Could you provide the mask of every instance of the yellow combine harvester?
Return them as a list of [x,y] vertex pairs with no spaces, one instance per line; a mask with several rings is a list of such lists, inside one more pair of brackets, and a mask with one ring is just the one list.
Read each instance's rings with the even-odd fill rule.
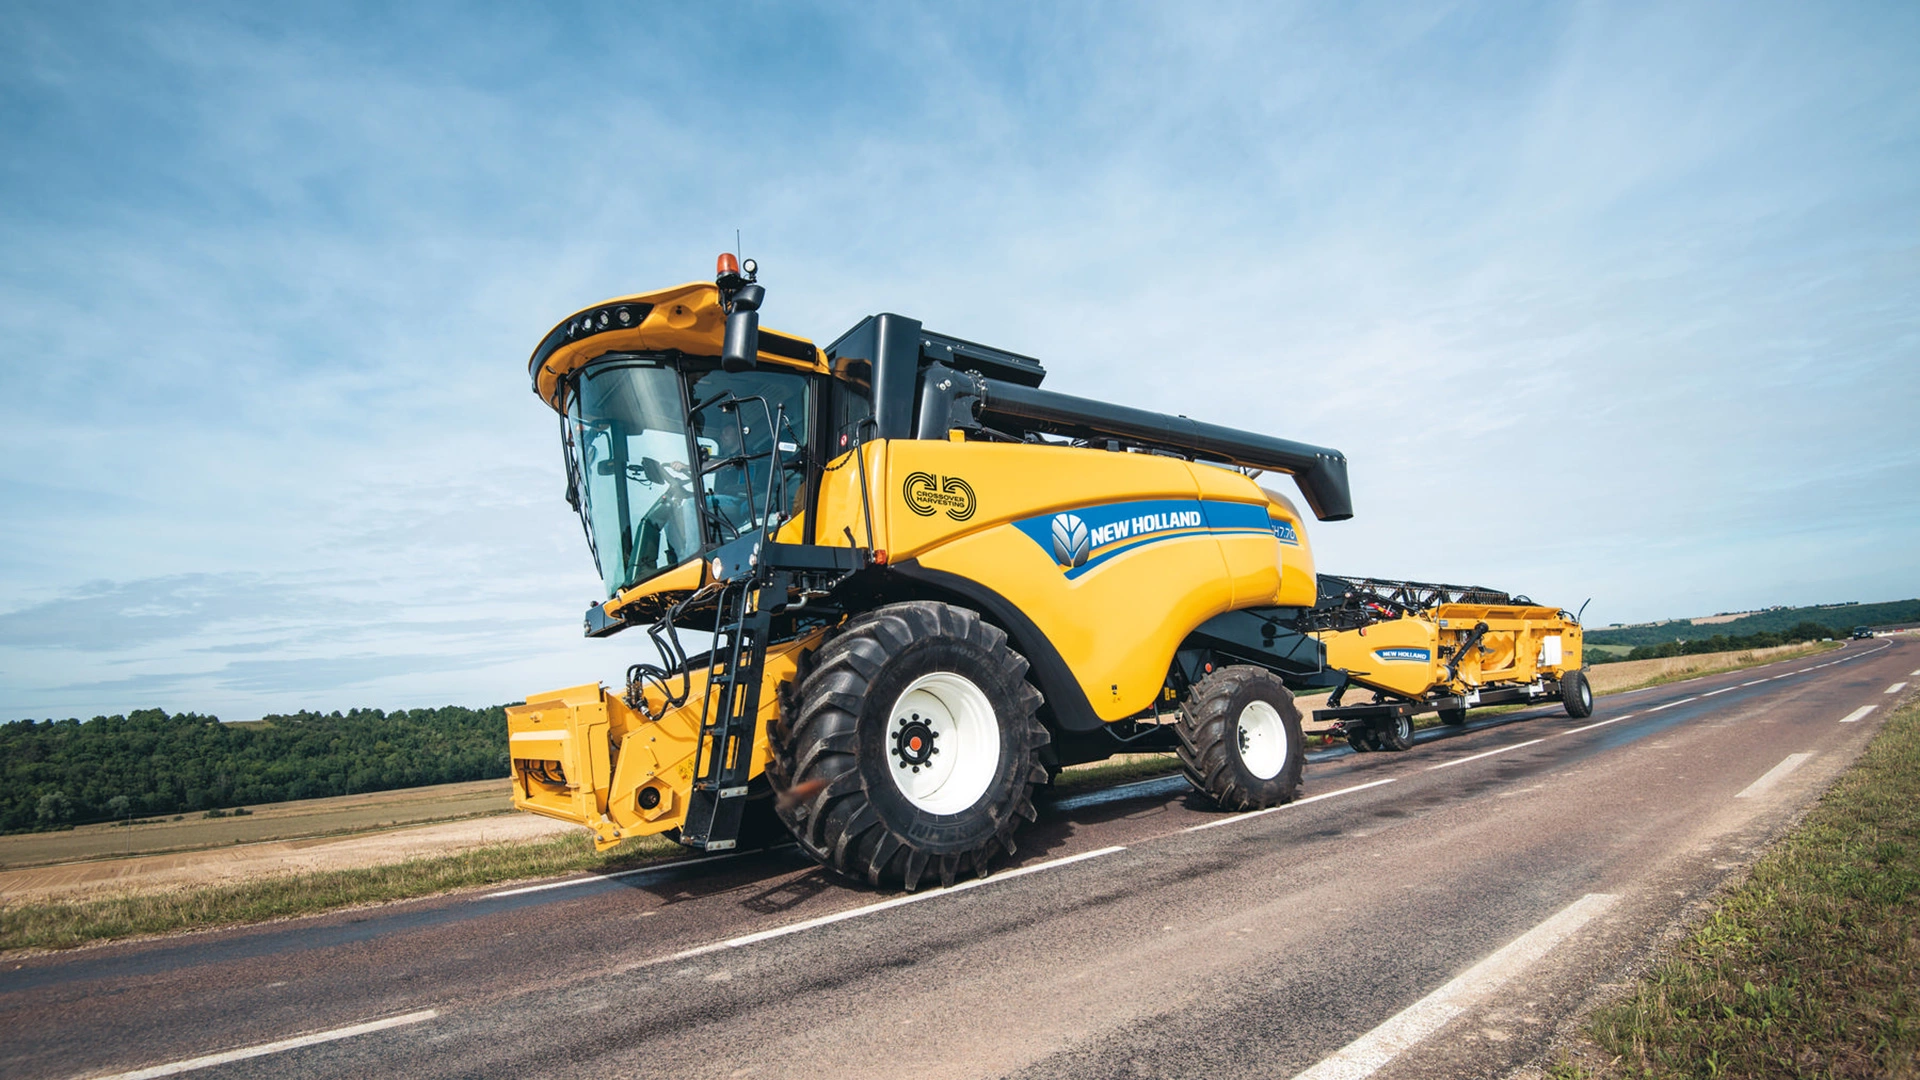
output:
[[[753,266],[724,255],[716,279],[610,301],[577,312],[547,334],[528,365],[537,395],[560,415],[569,486],[607,592],[585,612],[591,637],[646,625],[656,656],[635,665],[618,691],[591,684],[534,696],[508,713],[516,806],[587,826],[599,845],[671,830],[692,848],[727,850],[757,816],[775,814],[811,856],[846,875],[907,886],[986,868],[1033,812],[1031,793],[1061,767],[1130,751],[1177,749],[1195,785],[1226,808],[1267,808],[1295,797],[1304,757],[1299,715],[1287,686],[1326,677],[1321,644],[1294,625],[1316,602],[1316,579],[1301,516],[1288,499],[1255,483],[1259,470],[1290,473],[1320,520],[1351,517],[1345,457],[1333,450],[1046,391],[1038,360],[931,332],[898,314],[868,317],[827,347],[757,326],[764,293]],[[706,650],[689,655],[681,629],[711,633]]]
[[[1564,611],[1484,588],[1321,575],[1317,608],[1304,619],[1325,646],[1327,667],[1341,674],[1325,709],[1314,710],[1315,721],[1331,721],[1356,751],[1411,749],[1414,715],[1435,711],[1446,724],[1463,725],[1470,707],[1534,702],[1559,698],[1570,716],[1581,718],[1592,714],[1592,693],[1583,669],[1582,630],[1576,618]],[[1353,684],[1373,692],[1373,703],[1343,706],[1342,697]]]

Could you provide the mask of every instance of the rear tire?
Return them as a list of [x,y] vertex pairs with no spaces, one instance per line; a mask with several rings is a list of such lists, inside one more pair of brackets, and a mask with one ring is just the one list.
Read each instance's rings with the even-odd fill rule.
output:
[[1180,740],[1178,751],[1188,781],[1228,811],[1264,809],[1292,801],[1298,790],[1305,756],[1300,714],[1289,691],[1277,677],[1258,667],[1239,665],[1218,669],[1191,688],[1176,729]]
[[1005,634],[965,608],[923,600],[882,607],[858,618],[821,648],[773,732],[776,777],[782,790],[814,791],[778,812],[804,851],[830,869],[876,886],[898,884],[912,892],[929,873],[948,886],[964,868],[984,877],[995,853],[1016,851],[1012,835],[1022,819],[1033,821],[1032,789],[1049,780],[1039,752],[1051,739],[1036,717],[1043,698],[1025,679],[1028,662],[1008,646]]
[[1563,675],[1560,681],[1560,689],[1564,707],[1570,717],[1580,719],[1589,717],[1593,710],[1593,697],[1589,682],[1583,671],[1576,670]]
[[1367,732],[1363,730],[1350,733],[1347,737],[1348,744],[1354,752],[1359,753],[1371,752],[1374,748]]
[[1452,726],[1463,726],[1467,721],[1468,708],[1460,707],[1461,708],[1442,709],[1438,710],[1438,717],[1444,724]]
[[1412,718],[1410,714],[1390,718],[1385,727],[1377,729],[1379,746],[1384,750],[1397,751],[1410,750],[1414,744],[1414,728]]

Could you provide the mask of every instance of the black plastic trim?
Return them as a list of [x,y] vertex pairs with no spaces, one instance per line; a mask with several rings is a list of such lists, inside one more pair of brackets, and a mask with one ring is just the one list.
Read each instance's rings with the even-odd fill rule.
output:
[[818,350],[811,343],[761,328],[758,335],[758,348],[760,352],[782,357],[811,363],[817,362]]
[[[558,349],[568,343],[607,332],[636,328],[644,322],[654,308],[650,303],[622,302],[602,305],[576,313],[553,328],[543,339],[530,358],[528,368],[529,376],[537,385],[539,372],[547,359]],[[628,310],[632,317],[629,322],[621,323],[616,314],[623,309]],[[604,314],[608,315],[607,326],[599,326],[599,317]]]

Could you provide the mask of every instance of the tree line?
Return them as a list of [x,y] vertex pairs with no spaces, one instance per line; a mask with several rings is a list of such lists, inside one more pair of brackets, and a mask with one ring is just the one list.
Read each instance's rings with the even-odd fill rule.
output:
[[1829,636],[1843,636],[1861,625],[1891,625],[1920,622],[1920,598],[1895,601],[1815,607],[1786,608],[1759,612],[1719,624],[1694,625],[1690,620],[1677,620],[1645,626],[1614,628],[1587,628],[1586,641],[1595,644],[1640,646],[1662,644],[1675,640],[1708,640],[1716,635],[1739,637],[1766,633],[1783,634],[1808,621],[1829,627]]
[[209,715],[152,709],[85,720],[23,720],[0,725],[0,832],[16,832],[119,818],[211,811],[244,805],[359,793],[508,776],[509,767],[504,707],[474,709],[451,706],[386,712],[375,709],[267,716],[257,723],[226,724]]
[[1594,664],[1675,657],[1679,656],[1763,648],[1833,638],[1845,638],[1850,631],[1842,631],[1807,619],[1786,630],[1778,632],[1765,631],[1747,635],[1728,635],[1724,633],[1695,640],[1671,640],[1655,644],[1635,646],[1628,654],[1610,656],[1594,651],[1585,657],[1588,663]]

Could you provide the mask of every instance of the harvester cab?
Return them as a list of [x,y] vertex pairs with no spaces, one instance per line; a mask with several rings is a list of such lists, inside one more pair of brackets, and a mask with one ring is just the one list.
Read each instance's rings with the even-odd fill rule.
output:
[[[723,851],[760,825],[784,826],[808,853],[841,873],[913,887],[925,876],[985,869],[1033,812],[1032,792],[1061,767],[1126,751],[1177,750],[1196,786],[1234,809],[1277,805],[1297,792],[1304,746],[1289,687],[1326,682],[1323,646],[1295,625],[1317,598],[1304,521],[1289,499],[1254,482],[1261,471],[1288,472],[1321,520],[1351,517],[1345,458],[1334,450],[1041,390],[1046,370],[1036,359],[926,330],[918,321],[889,313],[866,318],[827,347],[758,326],[765,293],[753,264],[722,255],[715,280],[607,301],[575,314],[544,337],[528,364],[535,391],[559,416],[569,487],[605,588],[584,618],[589,637],[645,626],[652,646],[615,692],[592,684],[534,696],[508,712],[516,805],[587,826],[601,846],[665,831],[692,847]],[[711,635],[692,651],[681,638],[689,628]]]

